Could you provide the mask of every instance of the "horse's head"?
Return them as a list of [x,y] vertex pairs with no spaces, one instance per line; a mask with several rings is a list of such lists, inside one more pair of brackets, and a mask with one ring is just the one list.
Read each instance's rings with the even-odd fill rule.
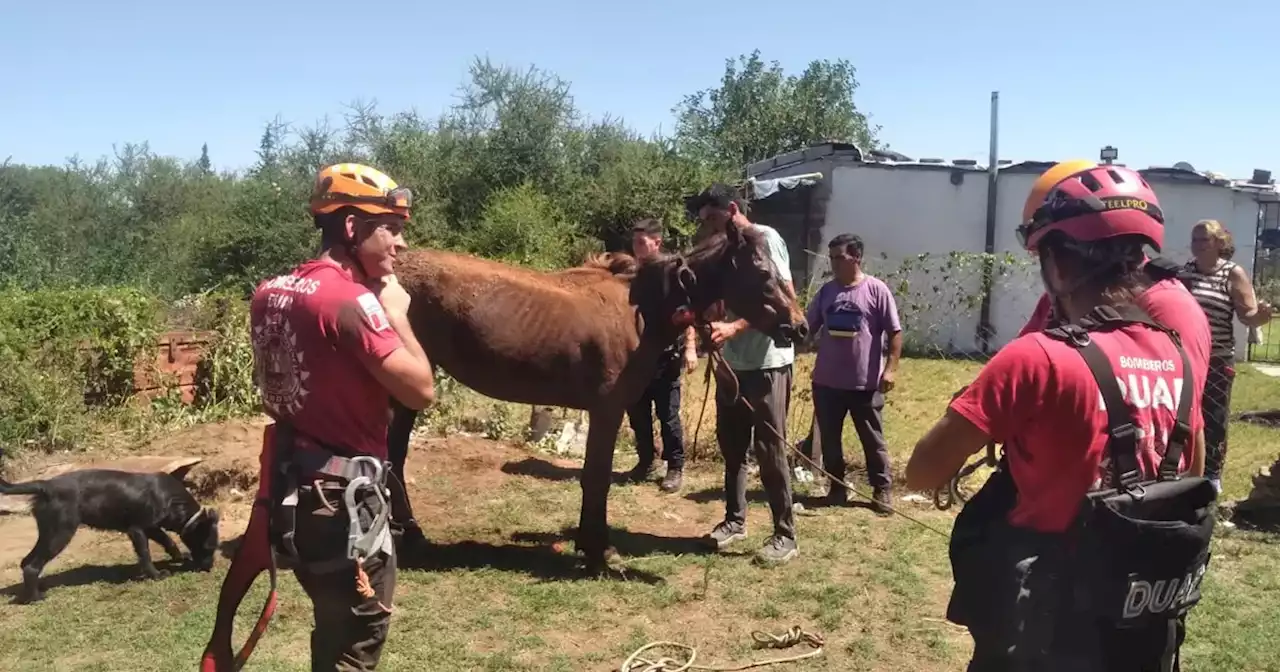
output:
[[737,316],[747,320],[752,327],[768,335],[781,347],[803,340],[807,334],[806,320],[794,298],[785,288],[768,254],[761,233],[731,224],[724,231],[710,234],[686,255],[670,255],[645,263],[633,284],[633,301],[647,311],[646,319],[661,319],[680,329],[720,300]]

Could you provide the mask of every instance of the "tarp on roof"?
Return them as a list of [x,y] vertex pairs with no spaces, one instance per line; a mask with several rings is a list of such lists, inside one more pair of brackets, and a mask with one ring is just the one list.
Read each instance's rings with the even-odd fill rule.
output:
[[750,200],[758,200],[767,198],[782,189],[793,189],[804,186],[815,186],[823,177],[821,173],[810,173],[799,175],[761,180],[754,178],[749,178],[746,184]]

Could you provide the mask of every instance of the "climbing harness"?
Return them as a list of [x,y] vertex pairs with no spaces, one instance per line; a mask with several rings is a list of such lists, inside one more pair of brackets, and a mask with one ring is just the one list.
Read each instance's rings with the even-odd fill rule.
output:
[[[632,653],[621,666],[620,672],[682,672],[690,670],[702,670],[712,672],[733,672],[789,662],[794,662],[818,656],[824,652],[825,641],[819,634],[807,632],[796,624],[784,634],[776,635],[762,631],[752,631],[751,636],[758,648],[789,648],[803,642],[815,649],[802,654],[730,666],[696,665],[697,649],[690,645],[669,641],[657,641],[646,644]],[[660,647],[679,648],[687,652],[688,658],[682,662],[669,656],[647,658],[642,656],[646,651]]]
[[957,501],[964,505],[969,500],[960,489],[960,483],[975,471],[984,466],[992,468],[996,467],[999,463],[996,453],[996,445],[993,441],[986,445],[986,453],[984,457],[965,466],[942,488],[935,489],[933,495],[933,502],[938,510],[948,510]]
[[[201,658],[201,672],[236,672],[242,668],[263,635],[278,605],[276,553],[283,555],[296,565],[322,572],[355,561],[355,590],[367,600],[375,595],[363,566],[366,559],[379,551],[393,553],[389,521],[388,464],[370,456],[344,457],[312,440],[298,443],[295,428],[279,421],[265,428],[260,470],[259,488],[247,529],[220,590],[214,630]],[[350,519],[347,540],[341,556],[327,560],[315,561],[300,559],[295,543],[296,519],[300,483],[312,488],[325,509],[337,512],[321,490],[325,478],[344,481],[342,499]],[[269,572],[270,584],[266,604],[241,650],[232,657],[231,638],[235,614],[258,574]],[[360,502],[378,507],[367,527],[360,524]],[[361,491],[372,491],[372,497]]]

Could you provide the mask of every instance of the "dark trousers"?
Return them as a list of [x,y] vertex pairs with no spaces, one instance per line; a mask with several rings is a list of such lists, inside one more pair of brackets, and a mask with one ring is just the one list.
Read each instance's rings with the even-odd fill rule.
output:
[[747,466],[747,452],[753,446],[760,469],[760,476],[768,497],[776,535],[794,539],[795,535],[791,485],[786,454],[786,414],[792,384],[792,366],[752,371],[735,371],[741,396],[750,403],[754,413],[743,403],[733,404],[732,390],[721,384],[716,385],[717,439],[725,464],[726,521],[745,525]]
[[665,366],[646,389],[640,400],[626,412],[635,435],[636,448],[640,463],[646,465],[651,464],[655,455],[653,416],[657,415],[663,446],[662,457],[667,463],[669,469],[682,469],[684,462],[684,440],[680,414],[681,396],[681,369],[678,362],[674,365]]
[[[843,453],[843,427],[846,414],[851,417],[863,449],[868,475],[868,482],[874,489],[891,485],[890,463],[882,425],[883,395],[877,390],[845,390],[814,384],[812,388],[817,433],[816,438],[821,450],[821,462],[825,471],[837,479],[845,480],[846,465]],[[843,486],[832,482],[832,493]]]
[[[296,511],[295,542],[301,562],[294,569],[295,576],[313,603],[314,626],[311,635],[311,672],[367,672],[376,668],[388,636],[397,570],[395,556],[377,553],[362,564],[375,596],[366,598],[358,594],[356,562],[345,560],[349,521],[345,507],[341,502],[341,490],[325,491],[327,501],[337,507],[333,513],[320,500],[310,486],[299,488],[299,501]],[[363,525],[367,525],[373,512],[366,504],[358,504]]]
[[1220,479],[1224,468],[1227,451],[1227,439],[1231,394],[1235,373],[1232,360],[1228,357],[1210,357],[1208,372],[1202,402],[1206,451],[1205,468],[1205,477],[1212,479]]

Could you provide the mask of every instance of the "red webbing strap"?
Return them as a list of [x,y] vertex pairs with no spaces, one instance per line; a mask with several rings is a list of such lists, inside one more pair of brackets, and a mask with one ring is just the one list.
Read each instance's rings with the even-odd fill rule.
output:
[[[222,585],[220,590],[213,633],[202,655],[200,667],[201,672],[236,672],[242,668],[266,629],[277,607],[277,570],[270,540],[271,498],[271,483],[274,475],[275,441],[275,424],[265,427],[260,462],[259,485],[248,526]],[[270,573],[270,591],[259,618],[241,650],[233,658],[231,639],[235,616],[241,603],[255,580],[264,570]]]

